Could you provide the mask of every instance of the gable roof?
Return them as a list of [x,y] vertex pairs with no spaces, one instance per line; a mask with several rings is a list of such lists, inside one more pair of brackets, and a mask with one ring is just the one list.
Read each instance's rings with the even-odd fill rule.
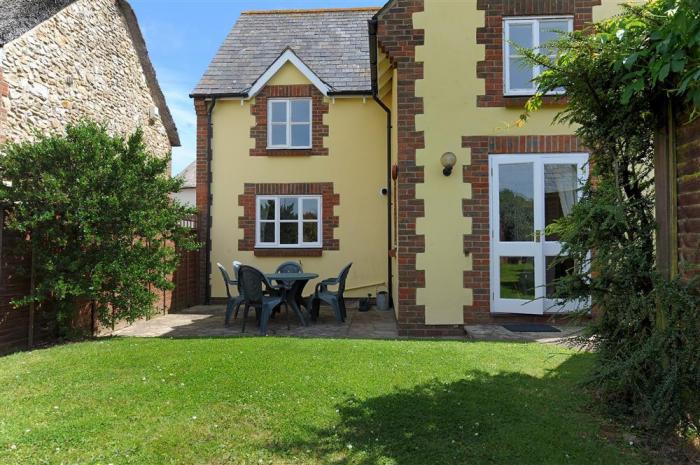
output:
[[[0,0],[2,4],[0,11],[0,47],[11,41],[16,39],[78,0]],[[177,128],[157,79],[144,39],[135,14],[127,0],[115,0],[125,20],[134,47],[140,62],[152,98],[159,111],[171,146],[181,146]]]
[[378,8],[351,8],[345,9],[290,10],[253,11],[243,12],[222,44],[191,96],[196,97],[216,96],[249,97],[254,86],[264,74],[288,49],[329,88],[328,94],[357,93],[371,93],[371,82],[368,29],[367,22],[377,12]]
[[196,162],[192,162],[177,175],[176,174],[176,178],[182,179],[183,183],[182,187],[183,189],[188,188],[196,188]]

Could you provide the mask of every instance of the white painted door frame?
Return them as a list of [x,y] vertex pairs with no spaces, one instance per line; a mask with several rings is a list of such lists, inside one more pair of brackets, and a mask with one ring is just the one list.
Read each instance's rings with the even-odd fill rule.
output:
[[[546,257],[557,256],[561,251],[561,244],[556,241],[547,241],[544,233],[545,225],[545,165],[558,164],[576,164],[580,185],[588,177],[588,153],[563,153],[561,154],[519,154],[489,155],[490,237],[490,295],[491,313],[509,313],[539,315],[546,313],[557,313],[574,311],[571,305],[558,306],[555,301],[546,299]],[[533,229],[532,240],[512,242],[500,241],[500,201],[499,170],[502,165],[527,164],[532,166],[533,190]],[[502,257],[519,257],[532,259],[534,274],[534,298],[505,298],[501,296],[500,266]]]

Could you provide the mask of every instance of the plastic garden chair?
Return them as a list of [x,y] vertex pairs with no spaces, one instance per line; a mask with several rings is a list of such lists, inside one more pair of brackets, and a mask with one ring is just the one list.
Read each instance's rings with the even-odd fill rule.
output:
[[[217,265],[222,275],[225,284],[227,295],[227,306],[225,318],[225,326],[229,325],[231,315],[235,308],[235,314],[234,319],[237,319],[238,309],[244,301],[238,280],[232,280],[225,267],[218,262]],[[238,290],[238,296],[233,296],[229,287],[233,285],[237,286]]]
[[[335,314],[337,322],[341,323],[345,321],[347,314],[344,299],[344,293],[346,282],[352,263],[350,263],[342,269],[338,277],[334,278],[326,279],[317,284],[315,290],[311,303],[312,311],[312,319],[317,320],[321,301],[331,306]],[[338,286],[335,292],[328,290],[328,286]]]
[[[241,265],[238,271],[238,277],[243,293],[244,305],[245,303],[243,319],[242,332],[245,332],[246,322],[248,316],[248,312],[251,307],[255,309],[260,329],[260,335],[266,335],[268,323],[274,309],[284,304],[286,308],[287,318],[287,327],[290,328],[289,317],[289,309],[283,294],[275,291],[280,291],[280,286],[273,286],[261,271],[253,267],[245,265]],[[272,291],[273,295],[266,295],[265,290]]]
[[[298,262],[292,261],[288,261],[281,264],[277,267],[276,273],[302,273],[303,271],[302,265]],[[287,289],[291,289],[294,283],[293,281],[277,281],[284,285]]]

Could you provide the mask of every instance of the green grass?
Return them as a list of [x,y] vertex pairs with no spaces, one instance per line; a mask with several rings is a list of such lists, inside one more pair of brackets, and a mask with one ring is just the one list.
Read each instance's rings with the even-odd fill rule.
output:
[[227,339],[118,339],[76,344],[0,358],[0,463],[5,464],[310,464],[314,463],[423,465],[440,464],[558,464],[638,464],[642,460],[634,449],[602,437],[603,422],[590,413],[587,397],[577,385],[591,365],[592,356],[545,345],[435,341],[373,341],[266,338],[235,338]]

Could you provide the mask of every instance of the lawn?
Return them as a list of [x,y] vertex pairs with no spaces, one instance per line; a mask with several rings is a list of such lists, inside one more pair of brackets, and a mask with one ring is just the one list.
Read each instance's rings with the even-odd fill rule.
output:
[[557,464],[638,464],[642,460],[635,449],[604,437],[600,431],[611,429],[596,418],[577,384],[591,365],[592,354],[578,354],[558,347],[533,344],[471,343],[452,341],[374,341],[267,338],[232,338],[228,339],[116,339],[63,346],[0,358],[0,463],[5,464],[320,464],[324,463],[422,465],[441,464]]

